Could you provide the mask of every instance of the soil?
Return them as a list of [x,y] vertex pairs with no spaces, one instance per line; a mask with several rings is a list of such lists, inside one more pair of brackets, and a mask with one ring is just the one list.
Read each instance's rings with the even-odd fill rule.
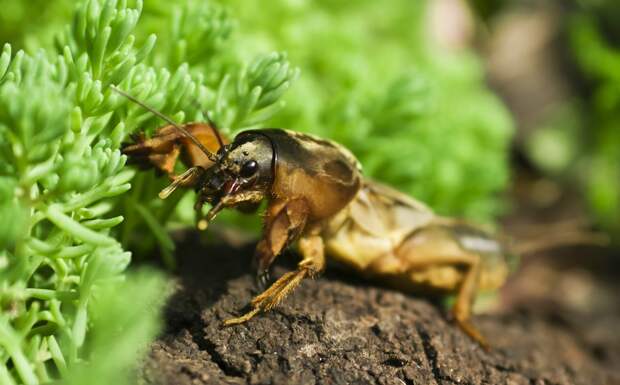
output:
[[[440,303],[385,288],[332,268],[316,280],[307,280],[274,311],[257,316],[245,325],[224,328],[221,321],[241,314],[257,291],[251,264],[253,243],[239,247],[210,245],[200,240],[195,233],[184,233],[178,243],[176,290],[166,307],[166,329],[153,345],[141,372],[142,382],[148,384],[527,384],[620,384],[620,304],[617,299],[620,294],[618,254],[602,248],[574,247],[525,257],[519,270],[497,296],[481,301],[483,313],[474,317],[474,323],[492,345],[491,351],[485,351],[458,329]],[[517,205],[505,224],[511,234],[530,224],[561,221],[557,214],[575,216],[574,204],[562,205],[562,199],[554,199],[554,208],[547,210],[542,203],[519,196],[522,192],[516,191],[517,201],[529,203]],[[273,275],[277,277],[294,267],[296,256],[288,254],[279,258]],[[539,185],[524,190],[540,198]]]
[[[143,369],[144,382],[151,384],[562,384],[620,384],[620,309],[612,309],[605,303],[603,313],[567,311],[554,301],[537,300],[530,303],[521,303],[513,297],[511,308],[475,317],[475,323],[492,344],[491,352],[486,352],[468,338],[450,321],[441,307],[426,300],[380,287],[336,271],[330,271],[316,280],[308,280],[277,309],[236,327],[222,327],[222,320],[240,314],[256,291],[249,258],[252,254],[252,246],[239,249],[224,247],[204,249],[196,240],[182,242],[179,248],[180,266],[176,293],[170,300],[166,311],[167,329],[152,346],[149,359]],[[290,255],[286,264],[275,269],[276,276],[292,266]],[[506,287],[507,294],[520,284],[517,279]],[[537,268],[529,267],[531,275],[536,275]]]

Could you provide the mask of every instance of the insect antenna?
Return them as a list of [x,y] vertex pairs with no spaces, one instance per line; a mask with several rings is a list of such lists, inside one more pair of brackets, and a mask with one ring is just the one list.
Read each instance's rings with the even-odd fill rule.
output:
[[[111,89],[125,97],[131,101],[137,104],[170,124],[178,130],[195,144],[211,161],[216,162],[218,161],[218,157],[213,153],[206,148],[197,138],[184,128],[169,117],[149,106],[144,103],[126,92],[120,89],[113,85],[109,85]],[[221,138],[215,129],[213,128],[219,143],[222,144]]]
[[217,139],[220,148],[225,148],[225,146],[222,138],[220,134],[219,129],[216,124],[214,120],[212,119],[210,114],[208,110],[204,110],[203,114],[204,114],[206,118],[208,123]]
[[218,142],[220,148],[226,149],[224,142],[220,134],[218,125],[215,122],[212,118],[208,110],[203,109],[203,108],[197,100],[194,100],[193,103],[196,108],[201,111],[206,119],[209,126],[216,138]]
[[526,239],[521,241],[518,245],[514,247],[514,251],[518,254],[530,254],[562,247],[580,245],[604,247],[609,245],[610,239],[608,235],[599,232],[575,229],[574,231],[567,231],[563,233],[547,235],[543,237],[537,236],[532,239]]

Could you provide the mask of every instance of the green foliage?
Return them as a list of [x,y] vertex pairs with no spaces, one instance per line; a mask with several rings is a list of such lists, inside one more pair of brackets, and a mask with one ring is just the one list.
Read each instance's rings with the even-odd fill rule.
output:
[[295,2],[279,1],[264,3],[231,2],[234,12],[239,15],[241,41],[249,55],[258,49],[285,49],[294,63],[300,66],[302,75],[287,97],[288,107],[273,120],[271,125],[311,132],[337,140],[351,149],[360,158],[367,176],[388,182],[426,202],[443,214],[464,216],[488,221],[501,210],[501,201],[497,194],[505,189],[508,179],[506,154],[512,128],[510,117],[497,98],[485,88],[481,64],[468,52],[447,52],[437,49],[425,34],[425,2],[398,0],[387,3],[365,0],[356,2],[355,8],[342,1]]
[[[107,282],[118,281],[131,257],[110,234],[110,229],[123,220],[122,216],[107,216],[113,206],[108,199],[128,191],[134,171],[122,169],[126,161],[110,133],[113,129],[111,99],[103,94],[103,85],[116,77],[121,79],[127,75],[120,68],[125,61],[138,61],[135,55],[127,53],[124,58],[104,60],[104,53],[81,52],[80,45],[86,36],[76,28],[67,35],[67,44],[57,56],[42,51],[33,56],[20,51],[13,56],[9,45],[5,46],[0,61],[0,149],[2,205],[3,218],[12,220],[2,222],[2,247],[0,338],[3,382],[34,384],[48,381],[77,367],[86,356],[87,346],[93,335],[86,332],[93,327],[92,310],[98,308],[97,294]],[[161,283],[132,292],[137,296],[152,297],[161,291]],[[120,335],[132,340],[154,331],[148,327],[143,334],[126,329]],[[114,9],[109,22],[125,22],[123,11]],[[114,35],[118,47],[127,48],[129,37]],[[76,26],[87,18],[77,14]]]
[[24,1],[4,0],[0,0],[0,34],[0,43],[10,42],[14,50],[23,49],[27,47],[32,50],[50,43],[54,32],[60,29],[69,19],[71,15],[73,0],[30,0]]
[[[188,73],[202,77],[204,84],[217,91],[218,102],[213,105],[214,94],[201,92],[196,98],[212,108],[215,121],[233,133],[246,126],[258,127],[260,123],[314,133],[335,139],[350,147],[361,160],[368,176],[386,181],[425,201],[442,213],[488,220],[502,210],[499,195],[508,181],[505,155],[512,130],[510,118],[501,104],[485,87],[481,65],[469,52],[448,53],[437,48],[425,35],[425,2],[393,0],[388,5],[367,0],[359,1],[354,8],[341,1],[296,2],[282,1],[262,2],[220,1],[223,7],[213,2],[193,0],[179,0],[177,5],[161,1],[147,1],[143,19],[137,27],[136,41],[144,41],[150,33],[158,33],[158,47],[148,59],[153,65],[175,70],[185,65]],[[285,96],[288,106],[282,111],[282,99],[242,123],[234,110],[251,108],[257,89],[247,90],[245,96],[235,95],[243,68],[239,61],[250,61],[258,55],[269,50],[286,50],[292,62],[301,67],[303,75]],[[263,100],[280,96],[292,83],[288,80],[271,86],[274,90],[268,95],[262,90]],[[266,71],[281,71],[273,80],[279,80],[286,72],[291,79],[297,78],[288,65],[279,69],[273,67]],[[152,248],[151,240],[138,243],[145,250]],[[196,113],[189,111],[183,117],[195,119]],[[184,212],[178,217],[189,218],[190,214]],[[152,120],[144,126],[155,127]],[[177,195],[169,205],[176,205]],[[125,215],[131,221],[133,213]],[[168,219],[159,216],[157,222]]]
[[[505,110],[483,85],[480,64],[467,52],[444,54],[425,44],[423,29],[424,6],[417,2],[398,0],[389,6],[366,0],[353,8],[341,1],[252,3],[150,0],[144,6],[141,0],[85,0],[77,5],[72,23],[62,27],[73,2],[9,2],[16,15],[37,14],[38,24],[9,22],[0,33],[18,46],[32,48],[26,53],[5,45],[0,60],[0,216],[6,219],[0,223],[0,383],[41,383],[64,377],[68,383],[123,383],[142,346],[157,330],[157,313],[164,282],[153,272],[136,275],[125,273],[130,257],[127,249],[143,254],[157,248],[171,266],[173,243],[164,224],[174,221],[191,221],[190,206],[178,204],[184,195],[176,194],[162,202],[156,193],[168,182],[151,172],[135,173],[118,149],[131,132],[144,131],[150,135],[162,122],[108,88],[115,85],[178,121],[204,121],[207,109],[229,137],[246,128],[276,125],[315,133],[341,141],[359,156],[370,176],[383,179],[425,200],[442,212],[488,219],[499,210],[497,194],[507,182],[505,152],[511,129]],[[303,77],[288,60],[283,48],[302,69]],[[53,43],[48,37],[58,30]]]
[[611,42],[620,36],[620,28],[617,22],[620,12],[615,1],[582,1],[573,6],[567,15],[561,43],[566,45],[574,68],[571,80],[578,79],[579,87],[572,100],[554,108],[547,120],[528,140],[528,150],[533,161],[549,174],[567,183],[578,187],[582,192],[599,224],[610,232],[617,240],[620,233],[620,158],[620,64],[620,49]]
[[[588,134],[588,141],[583,141],[581,149],[584,165],[582,170],[586,170],[581,177],[585,183],[585,191],[591,205],[601,224],[611,230],[616,236],[620,235],[620,71],[620,48],[613,46],[602,33],[604,16],[600,19],[582,14],[575,17],[571,26],[571,42],[576,60],[591,86],[591,93],[584,101],[583,111],[584,115],[582,119],[584,134]],[[620,36],[620,32],[615,24],[616,36]]]
[[[176,202],[161,202],[155,193],[164,182],[147,173],[134,180],[135,170],[124,167],[126,160],[118,148],[131,132],[141,129],[150,132],[162,122],[108,88],[112,83],[179,121],[204,120],[201,110],[211,109],[228,132],[258,125],[283,106],[278,100],[297,75],[281,53],[264,55],[248,65],[235,57],[234,51],[223,47],[231,28],[225,13],[203,2],[172,8],[174,17],[150,15],[149,19],[170,29],[157,32],[173,38],[154,54],[155,34],[134,35],[142,10],[142,2],[88,0],[77,6],[73,22],[59,32],[53,46],[32,55],[5,45],[0,60],[0,211],[4,219],[0,226],[0,305],[0,335],[0,382],[35,384],[66,376],[68,383],[84,383],[85,378],[99,378],[101,383],[124,381],[142,345],[155,334],[163,282],[154,272],[138,276],[124,274],[131,257],[118,239],[129,245],[141,243],[145,251],[159,244],[168,257],[173,245],[163,226]],[[188,31],[182,15],[203,18]],[[202,42],[209,42],[207,50],[189,52]],[[126,284],[117,285],[125,276]]]
[[479,16],[482,19],[486,21],[497,15],[504,8],[511,3],[511,0],[468,0],[467,2]]
[[[147,344],[160,328],[161,317],[158,311],[162,305],[162,299],[161,291],[163,283],[159,275],[149,271],[142,271],[130,275],[127,281],[117,284],[104,286],[98,293],[99,302],[93,307],[90,339],[85,348],[85,360],[76,365],[65,377],[63,383],[69,385],[78,385],[98,383],[107,384],[127,383],[127,378],[132,379],[137,373],[128,371],[131,367],[126,363],[132,363],[148,348]],[[135,298],[127,293],[143,293],[139,298]]]

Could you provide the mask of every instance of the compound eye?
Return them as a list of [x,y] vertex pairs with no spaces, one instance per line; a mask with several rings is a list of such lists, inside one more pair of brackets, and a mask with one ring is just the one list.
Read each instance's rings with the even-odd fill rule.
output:
[[258,170],[258,163],[254,160],[250,160],[246,162],[245,162],[241,168],[240,172],[240,176],[244,178],[249,178],[253,176]]

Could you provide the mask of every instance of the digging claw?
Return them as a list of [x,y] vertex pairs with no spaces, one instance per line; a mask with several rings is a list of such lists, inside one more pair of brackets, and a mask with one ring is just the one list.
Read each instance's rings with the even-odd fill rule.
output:
[[224,321],[224,326],[231,326],[241,324],[246,322],[255,316],[260,310],[261,309],[257,307],[240,317],[234,318],[229,319]]
[[480,345],[485,351],[489,352],[491,349],[489,345],[486,340],[474,326],[467,320],[463,320],[458,318],[459,317],[454,317],[454,319],[464,333],[468,335],[471,339]]
[[257,272],[256,279],[256,284],[259,292],[263,292],[268,286],[268,284],[270,280],[270,274],[268,269],[264,269]]

